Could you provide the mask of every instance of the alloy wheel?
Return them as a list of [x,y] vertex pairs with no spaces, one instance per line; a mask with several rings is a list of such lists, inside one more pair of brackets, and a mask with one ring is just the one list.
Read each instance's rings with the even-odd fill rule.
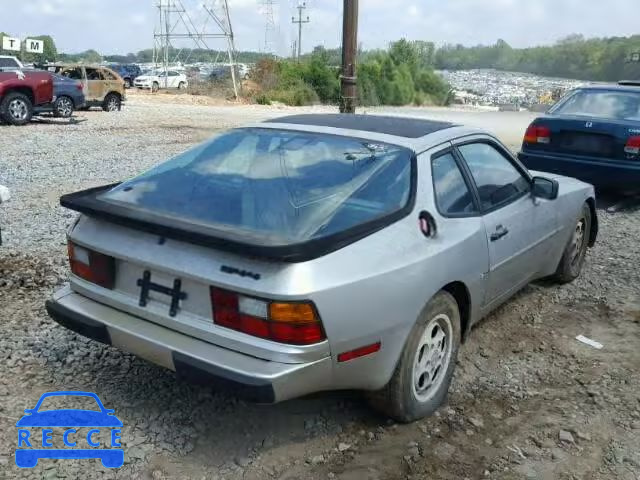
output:
[[65,117],[70,117],[73,112],[73,106],[71,101],[67,97],[63,97],[58,100],[57,109],[60,116]]
[[586,238],[585,233],[585,219],[581,218],[577,225],[573,234],[571,246],[571,266],[576,265],[580,260]]
[[423,402],[430,400],[439,389],[445,377],[451,358],[453,348],[452,343],[452,326],[450,318],[444,314],[439,314],[427,324],[415,355],[413,370],[413,394],[418,401]]
[[26,119],[28,115],[29,110],[27,105],[22,99],[18,98],[10,102],[8,107],[8,111],[12,118],[16,120],[22,121]]
[[107,109],[109,112],[113,112],[118,110],[118,102],[117,98],[113,97],[111,98],[110,98],[107,104]]

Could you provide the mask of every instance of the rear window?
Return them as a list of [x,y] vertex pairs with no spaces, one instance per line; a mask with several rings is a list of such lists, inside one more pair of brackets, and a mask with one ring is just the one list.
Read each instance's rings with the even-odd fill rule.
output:
[[619,91],[578,90],[557,106],[550,111],[552,113],[581,116],[599,117],[622,120],[640,120],[640,88],[638,93],[633,92]]
[[270,129],[251,128],[233,130],[195,148],[101,195],[100,200],[199,225],[209,226],[241,236],[245,233],[262,245],[288,245],[328,236],[396,213],[408,204],[411,191],[412,152],[406,148],[379,142],[329,135]]

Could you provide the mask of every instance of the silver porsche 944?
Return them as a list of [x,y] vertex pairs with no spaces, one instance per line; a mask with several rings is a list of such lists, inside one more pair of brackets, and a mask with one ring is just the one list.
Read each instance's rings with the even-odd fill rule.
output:
[[375,408],[405,423],[430,414],[445,400],[460,347],[474,324],[533,280],[548,277],[568,283],[580,275],[587,248],[595,243],[598,228],[593,187],[572,178],[530,172],[494,137],[486,132],[448,123],[418,119],[360,115],[296,115],[231,130],[126,182],[62,196],[61,205],[82,213],[68,233],[71,282],[46,303],[49,315],[58,323],[82,335],[112,345],[166,367],[186,377],[218,385],[260,402],[276,402],[323,390],[352,389],[365,390]]

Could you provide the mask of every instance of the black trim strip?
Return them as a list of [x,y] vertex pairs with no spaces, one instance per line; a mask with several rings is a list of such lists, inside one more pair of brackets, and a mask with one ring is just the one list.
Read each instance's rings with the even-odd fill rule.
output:
[[272,384],[268,381],[258,379],[230,371],[177,352],[172,352],[173,361],[178,377],[186,380],[192,383],[202,384],[226,391],[233,394],[254,402],[263,403],[274,403],[276,399],[275,392]]
[[176,219],[170,219],[159,215],[101,201],[97,199],[98,195],[120,184],[118,183],[94,188],[64,195],[60,199],[61,205],[72,210],[116,224],[164,237],[239,254],[267,259],[294,263],[312,260],[341,249],[378,231],[408,216],[414,209],[416,200],[417,182],[417,163],[416,154],[411,155],[410,194],[407,203],[403,208],[390,214],[332,235],[291,245],[261,245],[247,242],[245,237],[234,235],[230,232],[193,224]]
[[[271,382],[237,373],[202,361],[178,352],[171,352],[177,376],[190,381],[216,387],[249,400],[261,403],[274,403],[276,399],[275,391]],[[52,300],[47,300],[46,309],[51,318],[63,327],[89,338],[109,345],[113,344],[106,326],[92,319],[74,311]]]
[[[431,175],[434,203],[439,214],[445,218],[473,218],[481,216],[480,202],[477,191],[464,161],[459,155],[457,150],[452,145],[435,153],[430,157]],[[451,155],[473,200],[475,211],[466,213],[447,213],[442,211],[439,203],[433,170],[433,162],[439,158],[448,154]]]
[[108,345],[112,343],[108,330],[104,325],[74,311],[67,308],[52,300],[48,300],[45,304],[47,312],[55,322],[68,329],[86,337]]

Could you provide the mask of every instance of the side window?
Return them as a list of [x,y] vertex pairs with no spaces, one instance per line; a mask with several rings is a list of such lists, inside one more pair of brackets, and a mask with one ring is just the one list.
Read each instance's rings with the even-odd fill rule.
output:
[[175,77],[179,75],[178,72],[173,71],[169,71],[168,73],[170,77]]
[[72,79],[77,80],[83,80],[83,77],[81,68],[77,67],[75,68],[63,69],[60,73],[65,76]]
[[110,71],[106,70],[101,70],[100,73],[101,73],[103,78],[110,81],[116,80],[116,78]]
[[470,170],[478,190],[482,209],[486,210],[507,204],[519,197],[530,190],[529,180],[521,174],[516,168],[499,150],[487,143],[472,143],[458,147]]
[[437,206],[441,214],[446,215],[460,215],[473,213],[477,211],[473,201],[473,197],[455,160],[451,152],[432,158],[432,172],[433,182]]
[[87,79],[90,80],[103,80],[99,70],[94,68],[86,68]]

